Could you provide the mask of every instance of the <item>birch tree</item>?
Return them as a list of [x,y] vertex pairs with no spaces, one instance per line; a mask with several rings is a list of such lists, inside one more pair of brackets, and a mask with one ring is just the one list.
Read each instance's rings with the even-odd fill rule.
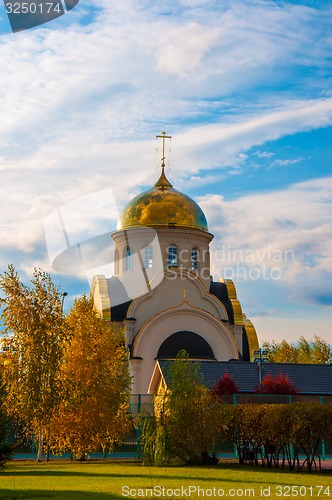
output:
[[62,356],[65,332],[62,316],[62,296],[59,290],[54,284],[49,274],[35,268],[30,287],[23,284],[13,266],[10,265],[7,271],[0,275],[0,287],[4,295],[0,300],[3,308],[1,317],[6,336],[2,341],[3,353],[3,380],[6,394],[4,404],[9,414],[13,416],[24,426],[26,431],[34,433],[38,438],[38,449],[37,460],[41,461],[43,439],[47,438],[50,419],[55,412],[59,402],[60,392],[59,379],[58,375]]

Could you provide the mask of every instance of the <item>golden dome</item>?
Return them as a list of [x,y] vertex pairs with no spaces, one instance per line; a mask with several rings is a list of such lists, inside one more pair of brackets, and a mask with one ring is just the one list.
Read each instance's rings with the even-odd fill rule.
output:
[[207,222],[203,212],[196,202],[187,196],[174,189],[167,179],[162,168],[162,172],[160,178],[152,188],[135,197],[125,208],[119,220],[117,230],[124,229],[131,227],[142,226],[145,227],[182,227],[191,228],[208,231]]

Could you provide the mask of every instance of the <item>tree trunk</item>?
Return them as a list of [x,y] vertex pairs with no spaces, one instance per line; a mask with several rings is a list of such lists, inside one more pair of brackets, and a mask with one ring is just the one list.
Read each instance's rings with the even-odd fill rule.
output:
[[86,459],[85,454],[85,450],[81,451],[79,451],[79,453],[75,456],[77,457],[77,461],[85,461]]
[[39,430],[38,439],[38,447],[36,460],[37,462],[41,462],[42,460],[43,442],[43,434],[42,429]]

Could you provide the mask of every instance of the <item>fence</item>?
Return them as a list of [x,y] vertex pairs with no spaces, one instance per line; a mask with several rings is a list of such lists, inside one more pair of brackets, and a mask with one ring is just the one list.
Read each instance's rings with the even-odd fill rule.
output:
[[[321,404],[325,404],[332,403],[332,396],[302,395],[275,395],[253,394],[236,394],[232,395],[225,395],[221,397],[224,404],[231,404],[235,405],[242,404],[291,404],[297,402],[317,402]],[[117,448],[110,456],[112,457],[134,458],[139,459],[141,456],[140,444],[141,430],[139,424],[128,436],[125,440],[124,444]],[[154,395],[146,394],[133,394],[130,399],[129,411],[134,419],[139,415],[152,415],[154,410]],[[25,438],[22,433],[22,446],[16,450],[18,456],[23,453],[27,455],[35,452],[33,440]],[[219,455],[231,457],[235,457],[233,446],[230,442],[220,445],[218,451]],[[324,443],[323,441],[320,451],[323,461],[328,456],[332,456],[332,443]],[[16,433],[13,428],[12,441]]]
[[[332,395],[325,396],[300,394],[296,395],[272,395],[248,393],[248,394],[223,395],[221,399],[224,404],[238,405],[239,404],[290,404],[300,402],[313,402],[323,404],[332,403]],[[130,407],[130,411],[133,416],[142,415],[153,415],[154,396],[146,394],[136,394],[131,396]],[[126,444],[131,444],[135,449],[135,456],[140,459],[140,442],[141,430],[139,426],[132,434],[128,440],[126,440]],[[236,458],[236,454],[232,443],[223,443],[218,448],[219,455],[227,456]],[[325,461],[327,456],[332,457],[332,442],[324,442],[324,439],[320,445],[319,454]]]

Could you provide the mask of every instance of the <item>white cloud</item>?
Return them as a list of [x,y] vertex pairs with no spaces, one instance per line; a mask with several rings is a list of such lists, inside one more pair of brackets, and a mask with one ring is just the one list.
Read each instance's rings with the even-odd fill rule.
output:
[[[2,210],[1,221],[6,232],[2,242],[10,247],[17,247],[22,251],[29,252],[37,245],[42,233],[43,221],[53,209],[81,197],[108,188],[113,190],[119,208],[141,189],[140,186],[153,183],[155,158],[155,143],[153,139],[148,141],[98,142],[94,145],[89,139],[90,132],[83,128],[79,133],[70,135],[65,133],[45,144],[40,144],[33,154],[26,154],[23,158],[6,160],[1,165],[4,177],[0,192],[2,199]],[[238,124],[221,125],[217,124],[201,127],[194,127],[175,136],[173,143],[173,168],[178,178],[182,176],[192,178],[192,184],[211,182],[214,176],[209,176],[201,181],[201,176],[196,176],[192,173],[207,170],[220,165],[237,167],[245,162],[247,156],[242,152],[251,147],[296,131],[327,124],[332,116],[332,100],[322,100],[315,102],[289,104],[287,110],[284,109],[249,119],[241,119]],[[294,192],[285,204],[284,194],[266,197],[264,214],[255,213],[256,221],[261,226],[263,238],[258,244],[264,246],[264,228],[270,229],[271,221],[265,214],[274,212],[268,209],[272,199],[279,207],[278,215],[273,222],[275,231],[286,226],[294,207],[298,210],[302,205],[302,193]],[[292,235],[289,231],[283,242],[278,240],[278,245],[292,244]],[[312,217],[308,214],[307,222],[311,219],[314,226],[317,213],[312,211]],[[250,213],[252,206],[243,208],[245,213]],[[179,189],[184,188],[178,180],[176,184]],[[262,202],[257,199],[257,207]],[[235,209],[240,210],[241,205]]]
[[242,119],[239,123],[223,125],[219,124],[212,124],[194,128],[178,135],[182,155],[189,155],[195,143],[194,151],[196,162],[201,168],[208,168],[225,165],[233,165],[235,154],[248,149],[255,145],[261,145],[268,141],[275,140],[286,135],[290,135],[298,132],[327,126],[332,123],[332,99],[319,99],[315,101],[295,101],[285,103],[281,109],[259,114],[248,119]]
[[227,202],[219,195],[207,195],[199,200],[207,216],[210,230],[215,234],[215,242],[213,247],[212,260],[215,277],[222,277],[226,270],[234,269],[234,280],[246,278],[250,281],[250,273],[256,273],[253,279],[259,279],[264,287],[264,279],[275,280],[275,286],[284,288],[289,300],[300,305],[307,303],[330,306],[332,301],[328,299],[332,291],[331,282],[332,228],[331,223],[332,177],[296,184],[285,189],[254,195],[249,195]]
[[271,152],[263,151],[256,151],[255,154],[258,158],[268,158],[268,159],[273,157],[274,155],[275,157],[275,153]]
[[305,159],[301,157],[300,158],[290,159],[277,159],[273,161],[271,167],[276,166],[287,166],[296,164],[301,162]]
[[183,77],[194,70],[198,69],[205,52],[215,45],[220,36],[220,30],[216,29],[209,29],[196,23],[189,23],[183,26],[175,27],[169,29],[161,36],[158,60],[158,69],[165,73],[174,74]]
[[[326,83],[331,45],[329,4],[320,10],[286,2],[188,0],[153,3],[143,0],[81,0],[80,5],[86,13],[92,5],[98,7],[90,24],[79,25],[81,12],[78,7],[66,17],[60,30],[55,23],[39,29],[0,37],[0,112],[1,149],[0,153],[1,187],[1,266],[17,261],[25,273],[38,263],[46,269],[48,264],[43,233],[43,220],[54,210],[69,202],[108,188],[114,193],[119,207],[153,180],[156,161],[154,135],[164,129],[173,134],[172,166],[181,187],[185,180],[201,186],[221,175],[228,175],[227,168],[214,172],[216,167],[232,167],[235,174],[245,162],[247,149],[259,144],[265,156],[264,144],[284,136],[329,125],[332,117],[332,99],[327,99]],[[254,249],[262,251],[266,246],[266,234],[277,248],[295,247],[308,261],[295,262],[285,270],[289,281],[298,280],[304,265],[310,276],[320,282],[323,273],[331,270],[329,221],[324,207],[318,196],[325,190],[318,180],[316,185],[291,187],[289,191],[243,199],[226,206],[217,195],[205,199],[204,206],[220,238],[229,237],[213,218],[217,209],[229,228],[237,226],[240,238],[248,240]],[[242,220],[261,228],[261,234],[253,230],[251,236]],[[85,227],[80,212],[78,228]],[[330,196],[327,184],[325,196]]]
[[[1,120],[0,129],[3,140],[7,141],[9,152],[13,150],[13,144],[18,140],[23,151],[55,137],[66,135],[70,140],[77,131],[87,132],[93,130],[90,141],[126,139],[155,129],[155,124],[162,120],[177,121],[181,115],[190,119],[201,116],[203,102],[212,97],[218,101],[244,86],[262,85],[267,65],[274,70],[267,78],[284,76],[287,85],[287,69],[299,64],[298,54],[311,54],[311,63],[324,67],[326,48],[330,42],[325,36],[329,17],[311,9],[285,4],[281,7],[269,2],[264,7],[261,2],[229,2],[227,10],[216,3],[198,12],[190,7],[177,15],[161,16],[162,6],[148,8],[144,2],[97,2],[105,10],[93,25],[79,26],[56,31],[45,28],[9,37],[2,37],[0,75],[2,83]],[[257,106],[258,93],[254,103],[246,101],[244,112],[250,112],[250,106]],[[274,106],[276,97],[268,93],[269,102]],[[311,24],[320,15],[319,23]],[[309,64],[307,60],[299,65]],[[315,43],[309,43],[314,37]]]

